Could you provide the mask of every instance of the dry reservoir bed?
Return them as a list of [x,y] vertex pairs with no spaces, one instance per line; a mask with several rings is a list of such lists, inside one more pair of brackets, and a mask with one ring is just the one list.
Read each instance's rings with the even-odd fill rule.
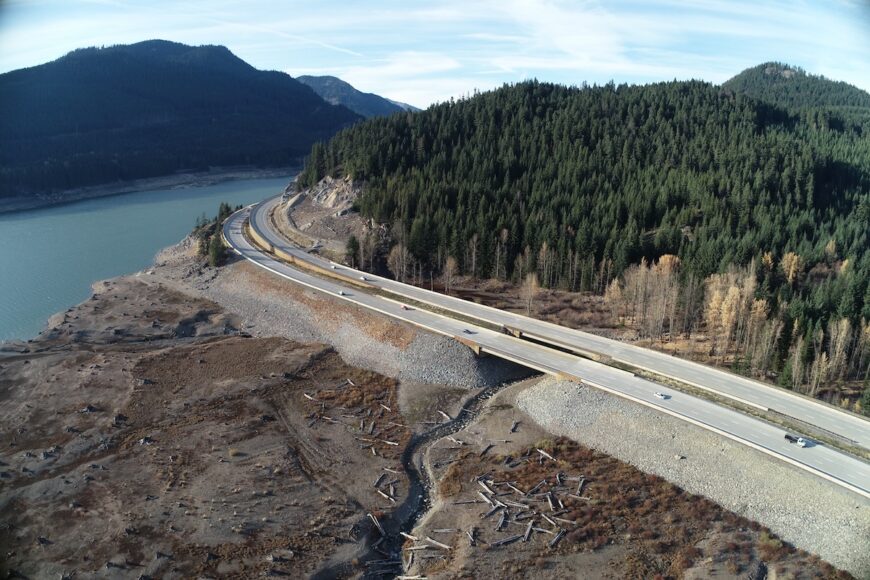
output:
[[[536,402],[549,382],[517,382],[465,413],[462,404],[482,391],[468,387],[494,385],[518,373],[490,359],[479,361],[461,347],[255,274],[248,265],[235,263],[218,272],[202,268],[184,245],[160,257],[160,265],[146,274],[96,284],[94,298],[55,317],[38,340],[9,347],[0,360],[0,569],[29,577],[124,578],[252,577],[257,575],[383,578],[403,573],[431,577],[538,577],[542,568],[549,577],[740,577],[768,568],[769,577],[831,577],[846,574],[781,542],[774,534],[740,516],[607,455],[590,433],[576,434],[599,452],[547,432],[545,411],[523,402],[526,392]],[[428,487],[416,488],[402,461],[420,466]],[[416,527],[403,530],[417,539],[402,546],[399,527],[419,516]],[[335,339],[334,346],[297,342],[306,339]],[[420,513],[417,493],[430,500]],[[383,542],[375,522],[393,539]]]

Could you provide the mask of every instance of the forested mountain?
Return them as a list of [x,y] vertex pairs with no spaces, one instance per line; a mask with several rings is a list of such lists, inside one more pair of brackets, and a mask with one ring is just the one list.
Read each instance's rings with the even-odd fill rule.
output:
[[337,105],[342,105],[362,116],[368,118],[378,116],[386,116],[398,112],[417,109],[403,103],[397,103],[372,93],[365,93],[358,90],[348,83],[338,78],[331,76],[300,76],[295,79],[312,88],[315,92],[328,102]]
[[29,194],[172,173],[178,170],[199,170],[214,166],[250,165],[277,166],[292,164],[309,150],[313,142],[327,137],[361,118],[344,107],[328,104],[305,85],[280,72],[258,71],[221,46],[194,47],[158,40],[130,45],[82,49],[49,63],[0,75],[0,195]]
[[389,99],[386,99],[391,103],[398,106],[402,109],[407,112],[417,112],[423,109],[414,106],[407,103],[402,102]]
[[843,82],[830,80],[820,76],[807,74],[803,69],[776,62],[768,62],[746,70],[722,84],[723,89],[743,94],[774,104],[794,109],[809,107],[857,107],[870,108],[870,94],[856,87]]
[[[866,379],[870,366],[870,124],[870,116],[858,116],[855,123],[818,124],[816,115],[793,111],[703,82],[672,82],[641,86],[613,85],[573,88],[537,82],[526,82],[458,101],[443,103],[416,114],[373,119],[343,131],[326,144],[314,144],[299,185],[305,187],[327,174],[349,174],[366,185],[358,204],[363,214],[394,226],[392,261],[409,262],[400,272],[443,272],[446,263],[471,276],[522,279],[533,273],[543,286],[606,293],[616,303],[619,296],[635,295],[634,308],[668,289],[669,303],[658,307],[658,323],[643,327],[654,337],[689,335],[703,325],[712,335],[729,337],[715,346],[738,367],[762,377],[775,372],[783,384],[817,394],[835,360],[850,357],[833,378]],[[659,287],[646,283],[666,269],[667,284]],[[763,343],[770,347],[762,356],[746,349]],[[633,308],[628,316],[650,316]]]

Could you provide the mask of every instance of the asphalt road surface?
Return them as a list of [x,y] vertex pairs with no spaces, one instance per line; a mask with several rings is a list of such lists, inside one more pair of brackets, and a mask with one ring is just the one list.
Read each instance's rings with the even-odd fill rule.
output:
[[[765,422],[711,402],[676,391],[617,369],[550,348],[424,310],[404,307],[398,302],[302,271],[272,257],[252,245],[242,231],[250,210],[246,209],[231,216],[224,225],[224,234],[233,249],[244,258],[263,268],[294,282],[429,330],[473,342],[486,352],[544,372],[574,377],[593,387],[599,388],[696,424],[753,447],[838,484],[870,499],[870,464],[820,444],[802,448],[785,441],[783,430]],[[280,240],[281,247],[300,259],[315,258]],[[251,213],[252,225],[265,214],[261,205]],[[331,268],[330,263],[317,258],[319,264]],[[656,391],[665,394],[665,400],[656,396]]]

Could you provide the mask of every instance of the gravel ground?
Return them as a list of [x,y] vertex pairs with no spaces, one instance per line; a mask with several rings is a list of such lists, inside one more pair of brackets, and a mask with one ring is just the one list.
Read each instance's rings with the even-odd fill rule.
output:
[[860,578],[870,578],[870,504],[858,496],[750,448],[653,410],[576,383],[547,378],[517,396],[517,405],[546,430],[572,439],[636,466],[641,470],[659,475],[693,493],[700,494],[741,515],[764,524],[785,540],[820,557]]
[[527,369],[493,357],[476,357],[470,349],[449,338],[418,330],[413,326],[393,321],[386,321],[383,316],[283,280],[242,261],[235,261],[217,271],[196,267],[190,257],[193,247],[188,239],[161,252],[157,257],[155,266],[148,277],[210,299],[245,321],[244,330],[257,337],[278,336],[301,342],[317,342],[333,346],[347,364],[364,368],[404,381],[428,383],[468,389],[488,386],[530,375]]

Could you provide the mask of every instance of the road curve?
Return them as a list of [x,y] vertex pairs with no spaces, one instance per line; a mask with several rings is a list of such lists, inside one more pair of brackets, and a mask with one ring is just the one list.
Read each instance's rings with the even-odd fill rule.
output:
[[[544,372],[576,378],[589,385],[645,405],[713,431],[766,453],[842,486],[870,500],[870,464],[823,445],[801,448],[785,442],[782,429],[725,407],[665,387],[623,371],[544,346],[524,341],[509,335],[473,325],[425,310],[404,308],[400,303],[381,296],[361,291],[339,282],[312,275],[276,259],[253,245],[245,236],[245,225],[249,215],[249,208],[232,215],[224,224],[224,237],[235,252],[254,264],[288,280],[431,331],[452,337],[459,337],[480,347],[482,351]],[[658,391],[669,397],[663,400],[654,395]],[[257,216],[255,207],[251,219]]]
[[[616,361],[690,384],[762,409],[769,409],[794,418],[832,433],[866,449],[870,449],[870,421],[822,402],[767,384],[704,365],[603,337],[490,307],[341,266],[341,271],[353,280],[365,274],[368,284],[383,290],[471,318],[499,326],[516,329],[531,338],[580,352],[590,352],[605,355]],[[258,234],[274,246],[298,259],[322,268],[330,268],[332,263],[290,244],[276,229],[269,216],[282,199],[280,195],[259,203],[251,210],[251,226]]]

